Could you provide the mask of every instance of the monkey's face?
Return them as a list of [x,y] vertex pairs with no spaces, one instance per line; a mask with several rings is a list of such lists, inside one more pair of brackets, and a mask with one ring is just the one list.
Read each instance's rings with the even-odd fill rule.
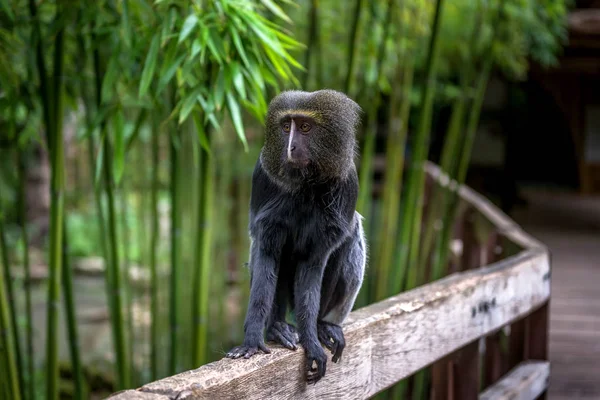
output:
[[300,179],[310,180],[344,176],[353,165],[355,150],[355,134],[360,109],[358,105],[344,94],[333,90],[321,90],[316,92],[286,91],[275,97],[269,106],[267,117],[265,143],[262,154],[263,167],[270,173],[284,180],[293,181]]
[[287,114],[280,122],[282,134],[286,143],[285,148],[284,162],[289,164],[293,168],[305,168],[309,166],[311,160],[310,153],[310,140],[309,135],[313,134],[318,132],[318,128],[315,120],[305,115],[299,114]]

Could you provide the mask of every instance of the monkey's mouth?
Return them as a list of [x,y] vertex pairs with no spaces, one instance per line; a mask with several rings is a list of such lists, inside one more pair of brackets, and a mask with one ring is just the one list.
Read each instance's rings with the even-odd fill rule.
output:
[[306,158],[286,158],[286,162],[290,167],[295,168],[305,168],[309,166],[310,162],[310,160]]

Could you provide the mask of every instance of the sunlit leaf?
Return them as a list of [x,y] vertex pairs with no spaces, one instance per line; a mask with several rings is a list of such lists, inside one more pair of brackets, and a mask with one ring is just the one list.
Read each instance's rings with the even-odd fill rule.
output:
[[280,7],[271,0],[261,0],[261,3],[264,5],[272,12],[276,15],[284,20],[289,23],[292,23],[291,19],[290,19]]
[[248,68],[252,67],[248,59],[240,38],[238,33],[235,29],[231,28],[230,30],[232,39],[234,44],[242,60],[243,61],[247,68]]
[[244,83],[244,78],[242,73],[241,72],[239,64],[235,63],[233,63],[232,65],[231,63],[231,67],[233,78],[233,83],[235,87],[242,99],[246,99],[247,95],[246,96],[246,91]]
[[190,59],[194,59],[200,52],[202,49],[202,44],[199,38],[197,38],[193,41],[192,48],[190,55]]
[[145,95],[150,85],[156,66],[157,57],[159,48],[159,35],[155,34],[152,40],[148,54],[146,58],[144,66],[141,77],[139,91],[139,96],[141,97]]
[[239,105],[231,93],[227,93],[227,99],[228,109],[234,125],[236,132],[238,136],[242,142],[246,151],[248,150],[248,146],[246,137],[244,131],[242,118],[240,109]]
[[185,20],[179,36],[178,43],[180,43],[184,40],[190,35],[197,24],[198,23],[198,19],[196,15],[194,14],[190,14]]

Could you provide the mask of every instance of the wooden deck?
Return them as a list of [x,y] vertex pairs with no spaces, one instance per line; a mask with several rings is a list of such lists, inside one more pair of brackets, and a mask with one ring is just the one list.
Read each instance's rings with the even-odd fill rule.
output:
[[528,207],[514,212],[512,216],[529,233],[549,246],[552,253],[552,294],[550,324],[550,346],[551,376],[548,400],[600,399],[600,197],[579,197],[574,195],[543,193],[538,190],[524,193],[530,202]]

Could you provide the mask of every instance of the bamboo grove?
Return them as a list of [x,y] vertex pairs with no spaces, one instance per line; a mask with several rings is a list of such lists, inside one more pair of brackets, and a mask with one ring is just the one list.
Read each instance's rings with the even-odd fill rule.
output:
[[[129,388],[221,358],[224,350],[240,340],[249,287],[247,217],[252,169],[262,143],[262,128],[269,99],[280,90],[332,88],[347,92],[365,110],[359,136],[361,153],[357,159],[361,188],[358,209],[364,215],[370,251],[367,276],[356,306],[360,307],[446,275],[458,199],[449,191],[436,187],[426,196],[424,162],[430,158],[433,133],[444,138],[438,163],[457,183],[465,181],[487,86],[494,74],[513,82],[526,78],[529,63],[554,64],[566,35],[565,16],[568,4],[559,0],[395,0],[338,2],[331,0],[122,0],[78,1],[0,0],[0,307],[0,392],[0,397],[14,399],[87,398]],[[77,296],[79,281],[75,260],[87,256],[102,257],[101,283],[110,333],[105,379],[99,384],[82,342],[80,315],[86,311]],[[43,162],[49,170],[47,232],[40,234],[28,214],[30,175]],[[379,396],[424,398],[429,380],[424,371]],[[31,256],[36,248],[48,270],[41,282],[33,280]],[[439,108],[452,109],[447,125],[436,124]],[[34,315],[35,303],[45,305],[44,329]],[[45,296],[40,301],[33,292],[37,286]],[[63,331],[69,348],[61,353]]]

